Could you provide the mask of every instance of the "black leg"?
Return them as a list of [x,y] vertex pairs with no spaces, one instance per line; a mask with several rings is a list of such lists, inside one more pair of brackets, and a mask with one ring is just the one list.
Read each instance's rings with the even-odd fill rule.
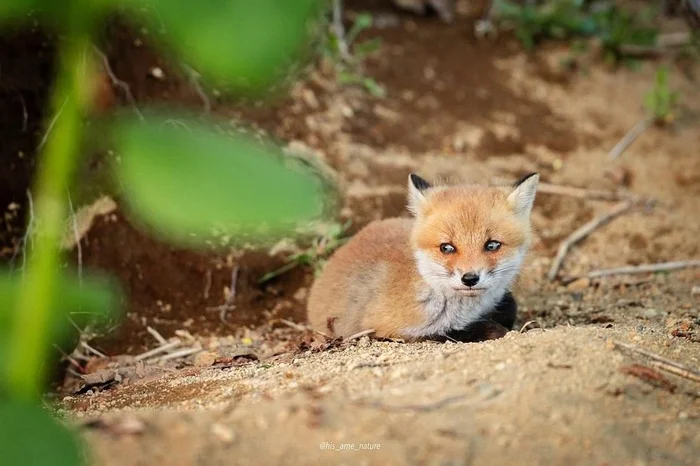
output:
[[450,339],[456,340],[462,342],[477,342],[495,339],[503,337],[508,331],[512,329],[515,322],[517,310],[517,303],[511,293],[507,292],[502,299],[493,310],[485,314],[482,319],[470,325],[463,329],[456,329],[451,331],[444,337],[437,337],[436,339],[443,341]]

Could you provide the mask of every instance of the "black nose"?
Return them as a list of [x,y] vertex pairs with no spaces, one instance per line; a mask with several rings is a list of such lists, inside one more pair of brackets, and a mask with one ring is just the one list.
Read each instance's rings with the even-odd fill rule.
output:
[[466,286],[471,287],[475,286],[479,281],[479,275],[478,275],[474,273],[465,273],[461,278],[462,283]]

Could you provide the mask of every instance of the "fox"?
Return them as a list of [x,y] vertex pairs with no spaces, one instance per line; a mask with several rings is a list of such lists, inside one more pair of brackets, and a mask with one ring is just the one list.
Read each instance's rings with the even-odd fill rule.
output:
[[369,223],[332,254],[311,287],[307,307],[307,318],[312,329],[331,337],[347,337],[372,329],[374,337],[409,341],[427,340],[471,342],[500,338],[514,327],[518,306],[511,290],[532,243],[531,215],[540,175],[534,172],[507,186],[493,186],[476,184],[434,185],[413,172],[408,178],[407,209],[412,216],[382,219]]

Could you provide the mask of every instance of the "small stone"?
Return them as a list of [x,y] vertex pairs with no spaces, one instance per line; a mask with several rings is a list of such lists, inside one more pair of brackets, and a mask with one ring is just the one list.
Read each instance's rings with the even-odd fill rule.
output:
[[649,309],[645,309],[642,313],[643,317],[650,319],[657,317],[659,315],[659,311],[656,310],[656,309],[650,308]]
[[303,287],[299,289],[298,289],[296,293],[294,294],[294,298],[298,301],[303,302],[306,298],[308,293],[308,289],[304,287]]
[[691,295],[694,296],[700,296],[700,286],[693,286],[691,290]]
[[154,67],[149,70],[149,74],[156,79],[161,80],[165,80],[166,77],[164,71],[159,67]]
[[211,433],[219,440],[223,443],[228,445],[232,444],[235,440],[235,433],[229,428],[219,423],[214,423],[211,428]]
[[572,282],[567,285],[567,289],[572,290],[580,290],[587,289],[590,285],[590,279],[586,278],[581,278]]
[[194,362],[195,366],[205,367],[206,366],[212,366],[217,357],[215,353],[207,351],[199,352],[195,357]]

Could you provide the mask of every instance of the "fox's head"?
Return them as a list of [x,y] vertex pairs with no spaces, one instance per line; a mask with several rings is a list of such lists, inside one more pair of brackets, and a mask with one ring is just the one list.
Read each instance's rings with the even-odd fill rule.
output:
[[408,207],[417,219],[411,235],[419,272],[431,287],[444,293],[468,296],[500,296],[514,281],[531,241],[530,215],[535,198],[539,175],[534,173],[522,179],[512,187],[494,187],[471,185],[445,187],[432,185],[415,174],[409,176]]

